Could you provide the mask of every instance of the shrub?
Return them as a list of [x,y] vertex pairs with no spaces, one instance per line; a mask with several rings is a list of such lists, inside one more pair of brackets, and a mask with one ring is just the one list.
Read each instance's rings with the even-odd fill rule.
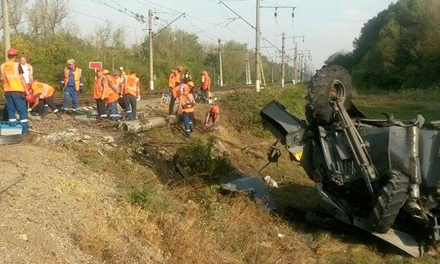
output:
[[186,145],[177,150],[175,158],[185,170],[186,173],[191,176],[202,176],[206,180],[210,181],[219,179],[223,176],[227,176],[233,169],[227,157],[221,153],[215,153],[215,147],[214,138],[210,138],[207,143],[205,143],[199,139],[193,139]]

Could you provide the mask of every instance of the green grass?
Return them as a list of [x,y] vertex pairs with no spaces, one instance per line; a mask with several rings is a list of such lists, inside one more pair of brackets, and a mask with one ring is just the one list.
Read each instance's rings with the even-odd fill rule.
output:
[[264,131],[259,112],[262,108],[272,100],[276,100],[283,104],[287,109],[290,112],[302,118],[304,117],[304,110],[306,89],[304,85],[286,85],[285,88],[277,87],[269,87],[257,93],[253,90],[243,90],[234,92],[226,96],[225,100],[222,100],[222,105],[229,111],[227,117],[232,126],[239,131],[251,131],[254,135],[267,136]]
[[403,90],[395,92],[373,91],[358,91],[357,95],[353,99],[355,103],[366,116],[370,118],[383,118],[382,112],[387,112],[393,114],[396,119],[407,120],[414,120],[419,113],[427,120],[440,120],[440,103],[439,105],[440,89],[435,87],[422,90],[418,89],[410,90]]

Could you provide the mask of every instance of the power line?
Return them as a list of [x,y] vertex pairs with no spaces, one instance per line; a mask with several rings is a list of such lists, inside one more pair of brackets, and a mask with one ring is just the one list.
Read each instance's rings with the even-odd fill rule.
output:
[[140,29],[128,26],[127,25],[114,22],[110,21],[107,19],[103,19],[99,17],[94,16],[84,13],[74,10],[72,10],[72,12],[83,15],[84,16],[85,16],[96,19],[103,21],[106,21],[112,23],[110,24],[114,24],[125,27],[126,28],[130,28],[134,30],[140,31],[144,31],[141,29]]

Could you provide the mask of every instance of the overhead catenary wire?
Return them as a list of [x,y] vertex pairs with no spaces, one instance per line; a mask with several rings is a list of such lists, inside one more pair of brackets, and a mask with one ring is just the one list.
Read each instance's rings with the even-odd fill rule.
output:
[[73,13],[75,13],[92,18],[103,21],[110,22],[108,23],[113,24],[125,27],[126,28],[128,28],[139,31],[143,31],[143,29],[141,29],[129,26],[108,20],[109,19],[105,19],[91,15],[75,10],[72,10]]
[[[222,27],[236,35],[237,35],[237,28],[239,31],[243,30],[250,34],[250,29],[256,30],[256,27],[237,12],[226,3],[231,2],[244,2],[242,1],[236,1],[214,0],[209,2],[215,3],[222,7],[223,13],[231,12],[237,17],[230,17],[225,20],[214,22],[206,19],[191,15],[186,13],[183,17],[187,21],[189,26],[193,28],[195,34],[200,34],[210,40],[214,40],[218,38],[209,34],[210,30],[218,27]],[[145,17],[131,10],[115,0],[110,0],[106,1],[100,0],[88,0],[90,1],[105,6],[141,22]],[[159,9],[154,13],[173,14],[184,14],[183,12],[167,6],[161,3],[160,4],[152,0],[137,0],[136,4],[155,8]],[[262,39],[271,44],[277,51],[282,50],[275,44],[278,44],[278,38],[274,44],[260,32]],[[241,20],[249,27],[244,26],[240,23],[234,23],[233,27],[229,26],[234,22],[238,21]],[[281,30],[278,21],[276,21],[276,31]],[[82,13],[82,15],[86,15],[96,19],[105,20],[86,14]],[[163,29],[169,26],[171,19],[169,19]],[[205,22],[203,27],[197,21]],[[212,26],[206,26],[206,24],[210,24]],[[119,25],[118,23],[113,23]]]

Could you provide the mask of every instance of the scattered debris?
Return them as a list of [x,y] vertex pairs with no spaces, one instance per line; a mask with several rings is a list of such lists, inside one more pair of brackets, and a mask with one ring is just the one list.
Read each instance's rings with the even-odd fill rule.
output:
[[324,253],[324,251],[322,247],[316,247],[315,249],[315,253],[318,255],[323,255]]
[[21,234],[20,233],[19,238],[25,241],[28,241],[28,238],[26,234]]
[[102,138],[108,142],[106,143],[114,143],[115,141],[113,137],[111,136],[105,136]]
[[268,209],[274,210],[277,208],[274,199],[270,198],[269,193],[263,183],[259,178],[238,174],[234,174],[230,176],[235,176],[235,178],[227,183],[220,185],[221,190],[232,192],[240,192],[251,193],[252,197],[257,199],[261,201]]
[[263,178],[267,185],[271,187],[278,188],[278,185],[276,181],[272,179],[268,174],[267,176],[266,176]]

